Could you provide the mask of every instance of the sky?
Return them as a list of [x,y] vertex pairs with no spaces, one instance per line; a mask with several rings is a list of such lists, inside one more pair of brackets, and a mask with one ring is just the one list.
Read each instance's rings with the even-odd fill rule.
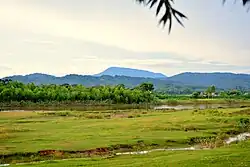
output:
[[239,0],[235,4],[235,0],[228,0],[224,6],[219,0],[200,1],[194,0],[176,0],[173,6],[185,14],[189,19],[184,21],[185,29],[175,21],[170,35],[167,29],[158,25],[158,20],[155,16],[155,10],[151,10],[138,4],[133,0],[18,0],[0,0],[0,77],[12,75],[23,75],[33,73],[43,73],[60,76],[72,73],[86,75],[98,73],[112,66],[133,68],[159,72],[169,76],[184,72],[221,72],[250,73],[250,13],[242,5]]

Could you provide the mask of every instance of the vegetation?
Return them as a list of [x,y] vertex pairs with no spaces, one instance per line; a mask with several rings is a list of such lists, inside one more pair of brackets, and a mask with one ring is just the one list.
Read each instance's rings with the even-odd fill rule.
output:
[[[146,155],[135,155],[115,157],[116,158],[110,157],[106,157],[75,159],[63,161],[57,161],[53,160],[38,164],[32,164],[32,166],[37,167],[48,167],[46,166],[55,167],[67,167],[69,166],[74,167],[85,166],[100,167],[98,166],[107,167],[113,166],[120,167],[143,167],[167,166],[182,167],[207,166],[211,167],[238,166],[238,167],[243,166],[250,166],[249,156],[250,142],[242,142],[242,143],[224,147],[212,150],[194,151],[186,152],[187,151],[173,152],[157,152]],[[19,167],[31,166],[28,163],[27,165],[16,165]]]
[[164,91],[165,93],[174,94],[186,94],[190,93],[194,91],[204,90],[206,87],[198,86],[188,86],[178,82],[172,81],[169,79],[163,79],[145,78],[139,77],[117,76],[106,76],[108,75],[97,77],[98,76],[93,76],[71,75],[67,75],[63,77],[57,77],[44,74],[30,74],[32,75],[20,76],[14,76],[5,78],[1,81],[9,80],[21,82],[25,84],[33,83],[36,85],[47,85],[49,84],[64,85],[68,84],[73,85],[83,85],[86,87],[90,87],[103,85],[107,85],[112,86],[124,84],[124,86],[128,88],[132,88],[137,86],[143,83],[153,83],[154,85],[155,90],[160,91]]
[[[4,112],[0,112],[0,141],[1,145],[0,150],[0,159],[1,163],[13,163],[46,160],[53,160],[67,158],[87,158],[89,156],[97,160],[89,159],[66,162],[75,166],[77,162],[85,165],[93,163],[106,165],[116,162],[123,164],[125,160],[132,162],[151,157],[155,157],[155,161],[160,164],[166,163],[165,159],[173,158],[166,164],[186,163],[189,165],[202,163],[207,165],[212,163],[207,160],[201,160],[201,155],[206,155],[208,159],[213,160],[220,165],[239,158],[242,163],[249,164],[249,154],[244,154],[246,149],[241,148],[245,144],[229,147],[223,143],[225,138],[250,130],[250,119],[249,121],[250,108],[233,108],[229,109],[186,110],[182,111],[167,110],[157,111],[151,110],[147,111],[143,110],[107,110],[102,112],[88,111],[83,112],[73,111],[58,111]],[[161,152],[143,156],[117,156],[113,153],[136,150],[147,150],[153,148],[189,147],[195,145],[200,147],[213,148],[223,147],[224,148],[207,151],[187,152]],[[225,158],[218,159],[211,154],[220,155]],[[62,164],[59,162],[52,164],[56,166]],[[182,155],[190,158],[177,158]],[[188,163],[187,159],[194,160]],[[151,166],[156,164],[149,163],[148,165]],[[237,155],[243,155],[238,158]],[[103,158],[99,157],[101,154]]]
[[0,82],[0,101],[9,103],[13,101],[20,102],[35,102],[33,103],[42,102],[54,102],[52,101],[60,102],[71,101],[73,102],[78,101],[86,103],[93,101],[96,102],[103,102],[119,104],[130,104],[137,103],[135,104],[145,103],[149,103],[154,101],[154,96],[151,91],[154,89],[153,85],[149,83],[144,83],[133,89],[125,88],[125,85],[109,86],[101,86],[91,87],[87,88],[81,85],[70,85],[66,84],[62,85],[42,85],[38,86],[32,83],[30,84],[25,84],[18,82],[11,82],[13,81],[8,82],[4,81],[5,82]]
[[217,92],[216,89],[217,88],[213,85],[211,86],[209,86],[206,91],[202,92],[196,91],[192,93],[192,97],[196,99],[201,98],[213,98],[230,99],[250,99],[250,95],[249,91],[240,90],[236,89],[224,91]]
[[[47,107],[47,109],[68,109],[89,110],[92,105],[92,110],[99,110],[98,106],[104,106],[102,105],[111,106],[108,108],[103,107],[103,110],[109,109],[143,108],[149,108],[148,104],[154,105],[157,104],[170,104],[193,103],[223,103],[229,101],[236,100],[242,103],[242,100],[246,100],[250,99],[250,94],[244,91],[236,90],[223,91],[219,90],[214,86],[209,87],[204,91],[196,91],[194,92],[190,89],[185,90],[181,89],[167,90],[154,90],[154,85],[146,82],[139,85],[133,88],[126,88],[125,85],[121,84],[114,86],[100,86],[86,87],[82,85],[68,85],[70,84],[56,85],[52,84],[48,85],[36,85],[32,83],[24,84],[20,82],[7,80],[2,80],[0,83],[0,105],[1,109],[44,109]],[[209,102],[204,100],[213,98],[215,100]],[[202,99],[202,101],[198,101],[195,99]]]
[[[53,75],[39,74],[33,74],[22,76],[12,76],[4,78],[3,80],[9,79],[13,81],[23,82],[24,84],[33,83],[36,85],[40,85],[45,84],[45,85],[52,84],[62,85],[66,83],[71,85],[75,85],[79,84],[89,87],[103,85],[115,85],[124,84],[125,87],[132,88],[142,83],[147,82],[154,84],[155,90],[160,91],[164,91],[170,94],[190,94],[194,91],[205,91],[208,86],[215,85],[217,91],[224,90],[235,89],[239,90],[244,91],[250,90],[250,75],[248,74],[219,73],[182,73],[174,76],[163,78],[138,77],[132,77],[135,75],[126,74],[129,76],[110,76],[106,75],[102,76],[92,76],[76,75],[72,74],[61,77],[51,76]],[[138,73],[138,69],[132,72],[134,73]],[[112,72],[114,73],[118,71]]]

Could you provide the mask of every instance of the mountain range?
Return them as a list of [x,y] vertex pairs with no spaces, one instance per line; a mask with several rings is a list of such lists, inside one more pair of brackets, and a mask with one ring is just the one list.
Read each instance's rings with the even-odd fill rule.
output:
[[86,86],[108,85],[112,85],[123,84],[128,87],[133,87],[143,82],[150,82],[154,84],[156,89],[169,89],[171,86],[171,89],[179,90],[190,89],[195,90],[200,89],[204,89],[209,86],[214,85],[218,88],[223,89],[233,89],[235,88],[250,89],[250,74],[219,73],[192,73],[188,72],[168,77],[163,74],[143,70],[127,68],[115,67],[111,67],[106,70],[98,74],[94,75],[83,75],[71,74],[61,77],[56,77],[56,76],[38,73],[35,73],[27,75],[21,75],[9,76],[2,79],[9,79],[25,83],[46,84],[82,84]]
[[214,85],[219,88],[228,89],[241,88],[250,89],[250,75],[248,74],[244,74],[224,73],[217,73],[219,72],[213,73],[194,73],[186,72],[188,73],[183,73],[167,78],[173,81],[180,82],[184,83],[188,85],[198,85],[208,87],[206,86]]
[[96,76],[101,76],[105,75],[114,76],[126,76],[135,77],[152,78],[166,78],[166,76],[165,75],[161,73],[157,73],[149,71],[137,69],[128,68],[120,67],[111,67],[107,69],[100,73],[95,75]]

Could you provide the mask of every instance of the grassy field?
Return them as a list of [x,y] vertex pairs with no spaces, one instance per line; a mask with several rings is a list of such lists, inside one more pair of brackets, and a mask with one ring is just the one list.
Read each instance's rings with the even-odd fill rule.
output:
[[22,167],[28,166],[41,167],[69,167],[89,166],[96,167],[100,166],[104,167],[108,167],[112,166],[121,167],[129,166],[134,167],[167,167],[165,166],[174,167],[204,167],[202,166],[217,167],[219,166],[224,167],[246,167],[250,165],[250,142],[242,142],[242,143],[229,146],[212,150],[192,151],[186,152],[182,151],[178,152],[170,152],[172,151],[165,152],[161,152],[153,153],[146,155],[137,155],[121,156],[113,158],[91,158],[77,159],[62,161],[50,161],[42,163],[34,164],[30,164],[16,165]]
[[[94,111],[38,111],[16,112],[0,112],[0,145],[1,163],[10,163],[36,161],[41,160],[69,158],[79,157],[84,159],[65,161],[54,161],[37,165],[40,166],[109,166],[113,164],[117,166],[164,166],[167,164],[171,166],[191,166],[203,164],[222,165],[225,163],[241,163],[250,165],[249,143],[247,142],[236,145],[228,146],[224,146],[223,139],[249,130],[249,122],[250,108],[231,108],[229,109],[197,110],[176,111],[172,110],[157,111],[151,110],[146,111],[141,109]],[[118,152],[136,150],[145,150],[153,148],[188,147],[194,145],[199,145],[203,147],[223,147],[212,150],[206,150],[190,152],[176,151],[178,152],[162,152],[152,153],[148,155],[134,156],[113,156],[113,152]],[[80,155],[76,154],[72,155],[67,154],[63,155],[41,156],[37,152],[41,150],[57,150],[72,151],[94,149],[97,148],[106,148],[110,151],[101,156],[91,155],[92,158],[86,158],[86,155]]]

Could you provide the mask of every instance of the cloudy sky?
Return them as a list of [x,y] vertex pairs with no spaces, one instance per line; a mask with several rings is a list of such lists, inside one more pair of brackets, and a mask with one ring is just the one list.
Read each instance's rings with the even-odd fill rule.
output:
[[224,72],[250,73],[250,12],[247,13],[247,8],[243,8],[240,1],[228,0],[224,7],[219,0],[211,0],[207,1],[199,0],[176,0],[175,7],[185,13],[189,19],[184,22],[186,28],[183,28],[175,22],[173,26],[172,33],[168,35],[167,29],[162,29],[158,24],[153,11],[136,4],[134,0],[21,0],[0,0],[0,77],[19,74],[27,74],[37,72],[46,73],[60,76],[71,73],[84,74],[92,74],[97,73],[111,66],[119,66],[144,69],[171,75],[186,71],[207,72],[219,71]]

